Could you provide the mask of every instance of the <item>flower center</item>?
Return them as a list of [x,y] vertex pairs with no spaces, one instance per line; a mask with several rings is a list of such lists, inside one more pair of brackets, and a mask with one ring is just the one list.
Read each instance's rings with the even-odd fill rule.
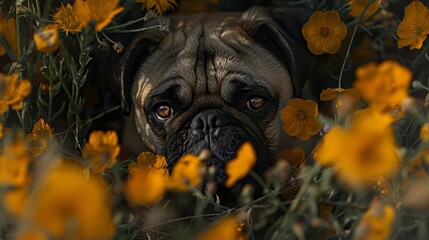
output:
[[303,111],[298,111],[297,114],[297,118],[302,121],[306,120],[306,113]]
[[328,37],[330,33],[330,32],[329,28],[325,27],[322,27],[320,30],[320,35],[323,37]]

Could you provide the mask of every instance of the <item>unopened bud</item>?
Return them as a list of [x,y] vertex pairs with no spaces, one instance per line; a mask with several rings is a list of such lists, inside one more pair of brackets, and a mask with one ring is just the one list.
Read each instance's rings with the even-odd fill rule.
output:
[[117,55],[118,54],[122,53],[124,49],[124,45],[122,44],[120,43],[122,42],[118,42],[116,43],[111,47],[116,51]]
[[203,149],[200,153],[198,157],[199,157],[201,161],[206,161],[210,160],[212,156],[212,152],[208,149]]
[[145,15],[144,17],[144,21],[149,21],[155,18],[156,18],[157,15],[156,14],[153,10],[149,10]]

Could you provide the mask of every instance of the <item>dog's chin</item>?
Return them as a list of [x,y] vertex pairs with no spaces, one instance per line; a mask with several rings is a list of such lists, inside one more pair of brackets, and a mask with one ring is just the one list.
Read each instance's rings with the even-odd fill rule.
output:
[[[257,155],[258,161],[263,161],[265,154],[259,150],[265,149],[258,139],[253,139],[243,128],[234,126],[226,126],[213,131],[213,136],[209,135],[202,136],[201,134],[195,134],[195,131],[191,129],[179,130],[175,136],[169,139],[174,139],[167,147],[168,152],[167,157],[168,164],[171,170],[180,158],[180,157],[190,153],[198,156],[203,150],[209,150],[212,156],[206,160],[205,163],[207,167],[215,166],[215,174],[211,176],[209,180],[214,181],[219,184],[223,184],[227,177],[225,170],[227,162],[235,158],[238,150],[244,142],[250,142],[253,146]],[[218,131],[215,135],[214,131]]]

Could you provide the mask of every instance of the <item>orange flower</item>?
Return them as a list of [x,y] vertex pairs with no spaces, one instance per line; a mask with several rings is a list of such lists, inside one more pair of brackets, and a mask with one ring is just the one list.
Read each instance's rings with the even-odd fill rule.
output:
[[118,137],[115,131],[108,131],[105,133],[101,131],[95,131],[90,134],[89,141],[84,146],[82,152],[83,157],[88,158],[91,162],[90,168],[96,173],[100,173],[111,167],[115,164],[115,160],[119,153],[120,149],[118,142]]
[[30,144],[31,145],[29,149],[33,156],[37,156],[42,154],[44,152],[48,145],[48,141],[54,140],[53,139],[53,134],[52,130],[48,124],[42,119],[38,119],[40,120],[35,124],[33,128],[32,133],[28,134],[27,133],[26,139]]
[[322,127],[322,125],[318,122],[316,118],[318,114],[318,108],[316,103],[311,100],[305,100],[297,98],[288,100],[286,107],[282,109],[280,114],[281,120],[283,124],[283,129],[287,134],[291,136],[295,136],[301,140],[307,140],[311,137],[309,136],[318,134]]
[[16,135],[12,137],[11,142],[6,142],[4,147],[0,153],[0,185],[7,185],[22,186],[28,183],[29,179],[29,175],[28,170],[31,160],[27,153],[27,148],[23,138],[20,133],[16,133]]
[[124,7],[118,7],[119,3],[119,0],[76,0],[75,4],[76,14],[77,19],[79,19],[83,27],[87,27],[91,20],[95,21],[95,29],[98,33],[104,28],[109,25],[115,16],[124,10]]
[[256,153],[251,143],[245,141],[238,150],[235,158],[227,162],[225,170],[226,174],[228,177],[225,184],[228,188],[232,186],[238,181],[243,178],[249,173],[256,163]]
[[[16,32],[16,23],[15,19],[11,18],[10,18],[6,20],[4,19],[4,15],[0,12],[0,33],[4,38],[8,44],[12,49],[15,55],[19,54],[18,53],[17,35]],[[5,54],[6,50],[4,46],[0,42],[0,56]]]
[[393,206],[387,205],[383,206],[379,200],[374,200],[371,204],[370,208],[365,212],[361,219],[357,228],[357,229],[361,231],[355,231],[363,235],[356,238],[357,239],[363,239],[367,240],[376,239],[387,239],[390,234],[392,225],[395,218],[395,210]]
[[[351,10],[349,13],[351,16],[356,18],[360,16],[368,3],[369,0],[348,0],[348,1],[351,5]],[[363,19],[366,19],[370,17],[376,13],[378,9],[378,5],[380,1],[377,1],[370,3],[363,16]],[[386,1],[384,0],[381,2]]]
[[324,53],[334,54],[338,51],[341,45],[342,40],[346,37],[347,33],[347,26],[341,20],[341,18],[338,12],[334,10],[324,12],[320,11],[317,11],[313,13],[307,23],[304,24],[302,31],[304,37],[307,42],[308,49],[315,55],[320,55]]
[[398,108],[406,97],[408,97],[408,89],[410,85],[412,74],[410,70],[394,61],[386,60],[380,64],[372,63],[359,67],[356,71],[356,79],[354,86],[365,100],[370,104],[370,107],[378,111],[387,111]]
[[69,162],[61,162],[54,166],[36,185],[32,200],[30,204],[29,220],[30,225],[27,227],[34,227],[45,232],[51,237],[57,239],[110,239],[115,232],[115,227],[112,217],[106,190],[107,186],[96,176],[92,175],[85,177],[83,168],[75,163]]
[[339,127],[332,128],[327,134],[314,155],[314,160],[323,165],[331,165],[338,170],[338,175],[342,181],[352,186],[372,184],[376,181],[378,177],[389,177],[397,171],[399,166],[399,159],[398,150],[391,125],[393,119],[390,115],[374,113],[368,109],[357,112],[347,128],[343,129]]
[[43,53],[52,53],[56,51],[60,46],[60,42],[59,38],[58,27],[56,24],[47,24],[41,29],[40,29],[33,34],[33,37],[35,44],[37,50]]
[[347,112],[354,107],[359,100],[360,98],[359,93],[354,89],[347,89],[339,88],[331,89],[333,88],[328,88],[324,90],[323,90],[321,94],[320,95],[320,99],[323,101],[328,101],[334,99],[336,99],[335,103],[335,107],[338,111],[343,112]]
[[201,173],[204,166],[203,162],[196,156],[190,154],[186,154],[188,155],[183,156],[178,160],[173,169],[167,184],[167,189],[171,191],[185,192],[189,191],[189,185],[196,187],[201,183],[202,179]]
[[53,17],[54,20],[66,34],[67,36],[70,31],[71,34],[75,34],[79,32],[81,32],[82,27],[81,23],[77,17],[75,9],[72,5],[68,4],[66,6],[62,5],[57,11]]
[[23,216],[25,212],[28,202],[30,195],[29,191],[27,186],[23,186],[16,188],[7,190],[4,194],[3,197],[3,202],[4,206],[8,213],[9,213],[15,216]]
[[176,1],[174,0],[135,0],[135,2],[140,3],[142,3],[142,10],[146,9],[150,10],[149,9],[155,8],[156,13],[159,15],[163,14],[162,13],[174,8],[173,6],[177,6]]
[[0,73],[0,86],[2,86],[0,89],[0,114],[4,114],[9,109],[9,105],[13,110],[20,110],[22,107],[22,100],[30,94],[31,90],[31,85],[29,81],[25,79],[20,81],[19,78],[18,73],[14,73],[10,75],[4,75]]
[[423,141],[428,141],[429,139],[429,124],[427,123],[426,123],[421,127],[420,134],[420,139]]
[[125,194],[130,203],[134,205],[143,205],[147,204],[151,205],[155,203],[164,195],[168,177],[167,163],[165,158],[163,156],[154,154],[149,152],[145,152],[140,154],[136,162],[133,162],[128,166],[130,177],[125,187]]
[[418,1],[412,1],[405,9],[405,13],[404,17],[402,21],[399,25],[397,30],[397,34],[399,38],[398,43],[398,48],[401,48],[405,46],[410,46],[410,49],[420,49],[423,45],[423,43],[429,33],[429,12],[428,8],[424,6],[422,2]]
[[296,147],[292,149],[285,149],[280,152],[277,157],[277,159],[283,159],[289,162],[293,167],[297,168],[302,165],[305,161],[305,153],[303,148],[299,147]]
[[220,222],[206,230],[200,235],[195,239],[200,240],[216,240],[220,239],[225,240],[244,240],[243,228],[244,224],[238,221],[232,216],[227,216],[227,217],[221,220]]

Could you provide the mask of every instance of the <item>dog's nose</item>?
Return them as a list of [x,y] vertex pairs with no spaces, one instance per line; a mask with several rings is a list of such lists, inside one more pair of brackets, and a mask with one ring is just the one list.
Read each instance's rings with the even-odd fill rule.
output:
[[191,128],[196,130],[199,129],[203,130],[214,129],[226,126],[229,122],[226,115],[221,110],[215,109],[211,109],[200,112],[194,118],[191,123]]

